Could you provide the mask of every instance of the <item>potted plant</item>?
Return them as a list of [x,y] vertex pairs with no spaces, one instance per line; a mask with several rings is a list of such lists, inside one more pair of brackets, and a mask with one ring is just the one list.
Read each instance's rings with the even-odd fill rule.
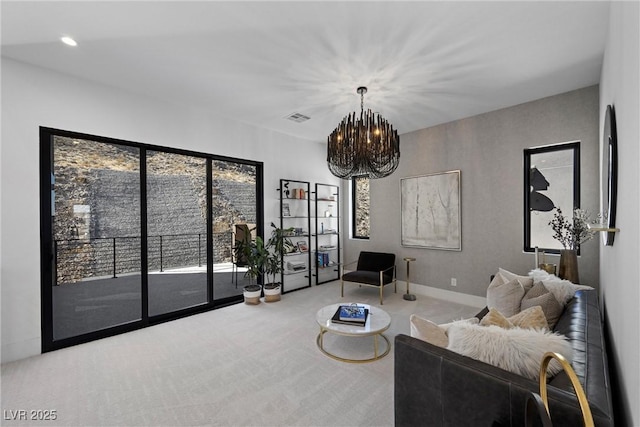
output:
[[235,249],[237,259],[245,259],[247,270],[245,274],[250,278],[250,284],[245,286],[243,289],[244,300],[246,304],[259,304],[262,290],[260,285],[254,282],[262,274],[266,261],[269,256],[269,252],[265,247],[263,239],[258,235],[254,240],[249,238],[245,240],[237,242]]
[[272,302],[281,300],[281,283],[277,281],[277,275],[283,271],[283,258],[285,254],[294,250],[295,246],[287,236],[292,235],[293,227],[285,229],[278,228],[272,221],[271,225],[272,229],[271,236],[267,242],[266,246],[268,254],[263,263],[263,271],[266,282],[264,286],[265,302]]

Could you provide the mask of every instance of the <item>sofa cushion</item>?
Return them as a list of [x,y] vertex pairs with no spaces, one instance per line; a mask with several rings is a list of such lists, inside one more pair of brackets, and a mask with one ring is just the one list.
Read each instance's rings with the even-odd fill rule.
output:
[[[540,364],[544,354],[549,351],[560,353],[571,362],[573,355],[572,347],[564,336],[547,331],[520,328],[504,329],[497,326],[484,326],[459,323],[450,327],[448,333],[449,342],[447,349],[484,362],[500,368],[535,380],[539,378]],[[549,365],[548,374],[550,378],[562,370],[561,365],[554,360]]]
[[535,306],[527,309],[508,318],[507,318],[496,309],[490,309],[489,313],[479,322],[483,326],[489,326],[493,325],[508,329],[516,327],[527,329],[548,329],[548,324],[541,307],[539,306]]
[[545,286],[542,282],[537,282],[524,296],[521,302],[521,310],[525,310],[535,306],[540,306],[548,324],[548,329],[553,329],[563,311],[563,307],[549,290]]
[[513,328],[514,326],[504,315],[494,308],[490,308],[488,313],[484,316],[480,322],[480,325],[485,326],[490,326],[492,325],[501,327],[507,329]]
[[498,273],[505,277],[508,280],[517,280],[524,288],[525,292],[529,290],[534,284],[534,279],[529,276],[525,276],[516,274],[502,268],[499,268]]
[[414,314],[413,313],[410,317],[411,336],[430,343],[437,346],[445,348],[448,344],[448,338],[444,329],[439,327],[438,325],[431,321],[423,318]]
[[487,305],[489,309],[494,308],[501,312],[505,316],[509,317],[519,312],[522,298],[526,293],[521,283],[516,279],[509,280],[499,273],[497,273],[491,282],[487,290]]

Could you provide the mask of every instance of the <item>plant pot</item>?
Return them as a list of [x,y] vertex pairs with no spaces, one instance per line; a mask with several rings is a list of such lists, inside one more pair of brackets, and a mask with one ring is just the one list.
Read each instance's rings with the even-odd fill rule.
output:
[[264,287],[265,302],[275,302],[281,300],[281,288],[280,283],[273,283],[269,284],[265,284]]
[[256,305],[260,303],[261,289],[260,285],[248,285],[243,288],[243,292],[244,300],[245,304]]

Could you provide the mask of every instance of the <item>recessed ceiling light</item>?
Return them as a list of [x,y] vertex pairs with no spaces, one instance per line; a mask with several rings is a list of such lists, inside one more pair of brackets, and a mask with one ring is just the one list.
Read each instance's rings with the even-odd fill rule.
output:
[[77,43],[73,38],[66,36],[62,37],[61,36],[61,41],[66,44],[70,46],[77,46]]

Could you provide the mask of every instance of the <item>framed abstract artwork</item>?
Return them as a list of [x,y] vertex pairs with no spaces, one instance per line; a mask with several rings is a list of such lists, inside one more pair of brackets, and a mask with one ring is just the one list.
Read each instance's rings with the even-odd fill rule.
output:
[[401,179],[401,238],[403,246],[457,251],[461,251],[461,216],[460,193],[461,186],[460,175],[460,170],[404,178]]

